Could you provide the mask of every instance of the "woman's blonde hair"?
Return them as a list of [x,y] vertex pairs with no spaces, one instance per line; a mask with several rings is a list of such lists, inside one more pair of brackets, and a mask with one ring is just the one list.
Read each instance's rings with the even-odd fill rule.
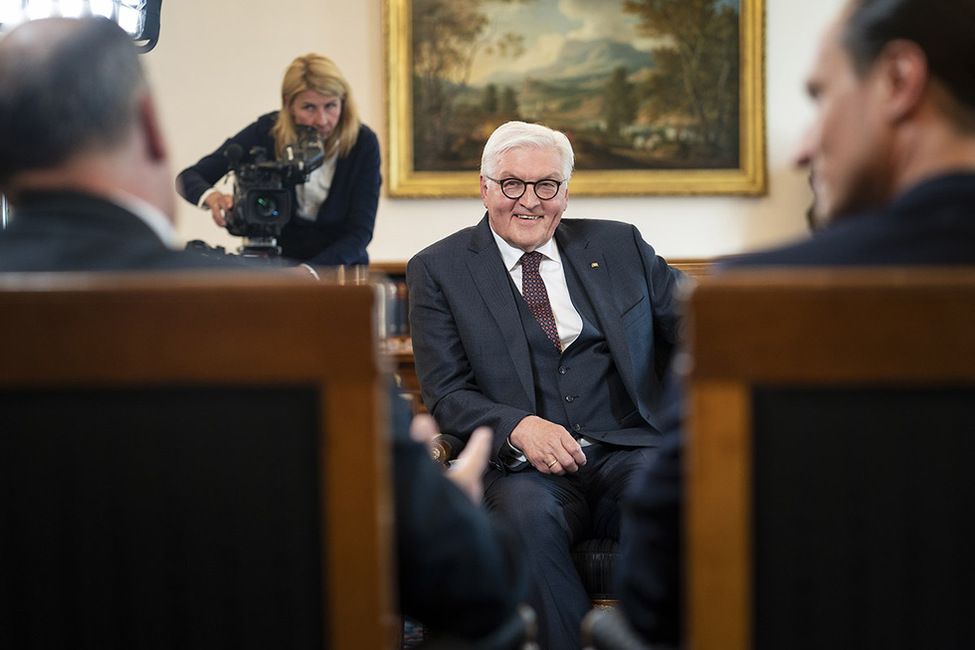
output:
[[338,124],[325,142],[325,150],[328,155],[337,151],[340,157],[347,156],[356,142],[361,124],[356,105],[352,96],[351,88],[339,69],[331,60],[319,54],[310,53],[294,59],[285,72],[281,88],[282,106],[272,132],[275,142],[275,157],[282,157],[286,145],[295,143],[297,139],[295,123],[288,106],[298,94],[310,90],[326,96],[333,96],[342,100],[341,115]]

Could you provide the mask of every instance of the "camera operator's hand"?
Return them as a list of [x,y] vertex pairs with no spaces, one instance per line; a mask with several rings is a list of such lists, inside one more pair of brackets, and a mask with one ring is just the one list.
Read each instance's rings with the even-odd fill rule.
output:
[[233,207],[233,196],[215,191],[205,198],[204,203],[210,210],[213,219],[216,224],[221,227],[226,227],[225,213]]

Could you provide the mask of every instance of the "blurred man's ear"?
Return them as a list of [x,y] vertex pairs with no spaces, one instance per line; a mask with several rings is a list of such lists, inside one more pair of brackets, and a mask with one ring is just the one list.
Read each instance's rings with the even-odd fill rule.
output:
[[138,113],[137,117],[139,126],[145,138],[148,156],[154,161],[159,162],[166,160],[168,152],[156,114],[155,106],[150,95],[146,92],[138,102]]
[[886,102],[888,117],[894,121],[900,121],[914,113],[924,97],[929,77],[927,56],[916,43],[905,40],[894,40],[887,44],[879,56],[875,65],[879,66],[878,71],[882,75],[888,97]]

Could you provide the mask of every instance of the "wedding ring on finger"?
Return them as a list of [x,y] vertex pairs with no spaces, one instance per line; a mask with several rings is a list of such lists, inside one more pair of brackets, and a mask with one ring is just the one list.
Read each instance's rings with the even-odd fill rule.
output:
[[557,465],[558,461],[557,459],[553,459],[550,463],[549,462],[547,466],[550,470],[556,463]]

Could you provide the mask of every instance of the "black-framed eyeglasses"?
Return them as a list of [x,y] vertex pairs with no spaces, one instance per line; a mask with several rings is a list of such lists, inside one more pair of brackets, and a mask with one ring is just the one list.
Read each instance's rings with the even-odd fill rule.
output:
[[532,185],[534,193],[539,199],[546,200],[554,198],[557,194],[562,184],[566,183],[566,180],[559,181],[554,179],[544,179],[534,182],[530,182],[515,178],[495,179],[489,176],[485,176],[487,179],[499,184],[502,192],[508,199],[520,199],[524,194],[528,185]]

